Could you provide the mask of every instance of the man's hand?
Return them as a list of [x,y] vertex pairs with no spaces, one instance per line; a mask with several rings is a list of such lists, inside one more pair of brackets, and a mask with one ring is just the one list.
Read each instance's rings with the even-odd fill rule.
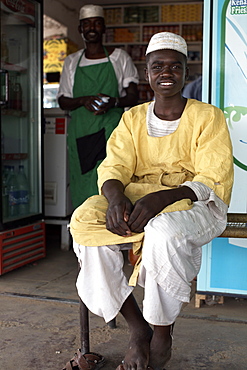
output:
[[124,186],[119,180],[108,180],[103,185],[102,190],[107,199],[109,204],[106,216],[106,228],[110,231],[121,236],[131,236],[133,231],[135,233],[140,233],[144,231],[144,228],[149,221],[169,205],[183,199],[190,199],[193,201],[197,201],[197,197],[192,189],[186,186],[182,186],[177,188],[159,191],[148,194],[135,202],[134,207],[131,202],[124,194]]
[[134,206],[133,210],[129,218],[128,225],[131,231],[137,233],[143,232],[144,228],[151,218],[155,217],[164,207],[164,203],[161,200],[161,192],[155,192],[149,194],[138,200],[137,201]]
[[108,208],[106,215],[106,226],[107,230],[111,231],[111,232],[121,236],[131,236],[131,231],[127,223],[129,219],[129,215],[131,214],[133,207],[131,202],[124,194],[124,186],[120,181],[116,180],[107,180],[102,187],[102,191],[109,203]]
[[103,114],[108,110],[114,105],[115,98],[110,98],[109,96],[109,102],[101,105],[97,105],[95,101],[98,100],[101,102],[101,97],[106,96],[106,95],[101,94],[101,96],[97,95],[91,96],[83,96],[75,98],[71,98],[63,96],[59,97],[58,101],[61,109],[66,110],[72,111],[83,106],[89,111],[95,114],[95,115],[99,115]]
[[149,194],[138,200],[135,204],[132,212],[129,218],[128,225],[131,231],[137,233],[143,232],[146,225],[149,221],[151,219],[161,212],[165,207],[178,201],[184,199],[190,199],[194,201],[198,200],[195,194],[189,187],[183,186],[178,188],[160,191]]
[[133,206],[129,199],[125,195],[121,193],[114,197],[113,197],[109,203],[108,209],[106,215],[106,229],[118,235],[127,237],[132,235],[131,231],[128,225],[129,216],[133,208]]
[[[95,97],[95,101],[93,102],[92,106],[94,109],[94,114],[96,115],[100,115],[104,114],[110,109],[114,107],[115,103],[115,98],[109,96],[104,94],[97,94],[99,95]],[[106,100],[103,99],[106,98]]]

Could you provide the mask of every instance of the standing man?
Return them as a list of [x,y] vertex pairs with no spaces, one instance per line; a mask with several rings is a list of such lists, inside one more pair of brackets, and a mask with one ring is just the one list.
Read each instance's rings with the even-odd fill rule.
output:
[[[228,206],[230,201],[233,178],[233,161],[231,141],[223,112],[217,107],[192,99],[187,99],[182,96],[182,90],[188,74],[186,41],[180,36],[166,31],[152,36],[146,51],[146,78],[154,92],[154,101],[135,106],[123,114],[120,123],[113,132],[107,144],[107,156],[98,169],[99,179],[98,183],[101,194],[90,198],[74,211],[70,224],[70,228],[74,243],[73,247],[81,267],[77,280],[78,294],[90,311],[104,318],[106,322],[111,321],[120,312],[127,322],[130,334],[127,352],[117,370],[162,370],[171,356],[173,326],[184,302],[189,302],[190,298],[191,282],[198,273],[201,265],[201,247],[222,233],[226,227]],[[133,248],[134,253],[140,256],[129,284],[123,271],[122,248]],[[144,288],[143,312],[138,306],[132,292],[136,282]]]
[[86,45],[84,49],[70,55],[65,59],[58,95],[58,101],[61,109],[71,111],[71,119],[68,129],[68,143],[71,197],[74,209],[89,197],[98,193],[97,182],[97,167],[106,156],[106,143],[113,129],[117,126],[125,107],[130,107],[136,105],[138,98],[137,85],[139,81],[137,70],[128,54],[120,48],[105,47],[101,42],[106,29],[104,19],[103,8],[95,5],[85,5],[80,9],[79,24],[78,29]]

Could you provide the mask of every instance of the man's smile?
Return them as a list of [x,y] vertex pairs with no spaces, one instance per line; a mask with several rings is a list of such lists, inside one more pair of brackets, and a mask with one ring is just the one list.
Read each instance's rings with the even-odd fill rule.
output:
[[174,85],[174,81],[161,81],[158,83],[162,86],[170,86]]

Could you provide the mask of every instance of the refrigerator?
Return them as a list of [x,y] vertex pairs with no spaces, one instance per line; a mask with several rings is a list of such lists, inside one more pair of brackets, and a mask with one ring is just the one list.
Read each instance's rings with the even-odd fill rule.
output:
[[[203,61],[203,101],[216,105],[224,112],[233,144],[234,174],[234,183],[231,202],[228,213],[247,213],[247,86],[247,1],[212,0],[204,2]],[[217,238],[203,247],[202,267],[197,279],[197,292],[203,294],[247,297],[247,239],[235,238]]]
[[[57,103],[53,102],[53,107],[44,108],[45,127],[44,142],[44,212],[46,225],[47,224],[59,225],[61,230],[61,249],[65,251],[69,251],[71,244],[71,238],[68,229],[69,222],[73,209],[70,193],[69,171],[68,162],[67,137],[67,131],[70,119],[69,112],[64,111],[59,108]],[[49,89],[44,90],[44,99],[48,91],[50,96],[54,96],[56,100],[56,94],[54,94],[54,86]],[[50,91],[53,93],[50,95]]]
[[0,169],[1,180],[0,185],[1,196],[0,215],[0,275],[44,257],[46,252],[45,237],[45,226],[43,218],[43,124],[43,69],[42,64],[43,50],[43,26],[42,22],[43,16],[42,1],[38,0],[0,0],[1,30],[1,52],[0,57],[1,61],[0,76],[1,80],[0,101],[1,110],[0,119],[1,134]]
[[44,111],[45,123],[44,146],[44,213],[46,218],[46,222],[52,222],[52,220],[57,220],[57,223],[62,225],[64,220],[66,224],[68,224],[68,220],[72,213],[73,209],[70,194],[69,172],[68,161],[67,138],[67,131],[70,119],[69,112],[64,111],[57,107],[58,108],[45,108]]

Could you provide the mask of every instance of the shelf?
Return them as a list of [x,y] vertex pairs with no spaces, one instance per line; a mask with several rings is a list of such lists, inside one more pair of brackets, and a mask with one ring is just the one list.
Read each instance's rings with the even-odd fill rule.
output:
[[[193,64],[191,65],[195,64],[193,65],[198,64],[202,64],[202,61],[200,60],[196,61],[198,60],[194,61],[196,60],[189,60],[188,59],[187,64]],[[144,60],[136,60],[133,62],[137,65],[141,65],[146,64],[146,61]]]
[[166,25],[157,23],[156,25],[135,25],[131,24],[127,25],[115,25],[108,26],[105,36],[105,42],[114,44],[123,43],[130,43],[137,44],[148,43],[152,35],[159,32],[170,32],[174,33],[179,34],[184,37],[184,38],[188,44],[200,44],[202,41],[202,23],[190,24],[182,24]]
[[160,3],[149,5],[125,5],[121,7],[112,5],[106,6],[104,8],[104,15],[107,25],[116,24],[121,24],[121,23],[125,25],[143,23],[145,24],[150,23],[154,23],[161,22],[159,23],[185,22],[190,23],[197,22],[201,22],[202,16],[202,0],[197,2],[187,2],[186,4],[182,3],[176,4],[172,3],[164,4]]
[[[112,46],[119,47],[127,45],[137,46],[142,45],[146,47],[148,43],[143,41],[123,41],[107,42],[105,41],[106,44]],[[187,41],[188,48],[194,46],[200,46],[202,42],[201,41],[197,41],[191,42],[192,41]]]
[[26,153],[4,153],[6,154],[2,154],[2,160],[23,160],[28,158],[28,154]]
[[7,109],[3,108],[2,110],[1,108],[1,113],[4,115],[15,116],[20,118],[21,117],[25,117],[27,116],[27,112],[19,110],[12,109],[8,109],[7,107]]
[[8,71],[21,72],[26,72],[26,68],[22,67],[22,66],[9,63],[3,63],[5,62],[1,63],[1,69],[4,69]]
[[177,4],[172,3],[170,4],[166,4],[161,6],[161,21],[165,23],[174,22],[186,22],[190,23],[197,22],[201,22],[202,16],[202,7],[203,9],[202,1],[198,2],[189,3],[189,2]]
[[[184,37],[188,44],[189,53],[199,51],[201,60],[202,39],[203,37],[202,12],[203,4],[201,0],[200,2],[191,2],[177,4],[169,3],[165,5],[160,3],[146,6],[130,6],[126,5],[104,6],[104,14],[107,27],[106,33],[104,38],[104,42],[109,45],[116,46],[120,46],[128,52],[132,45],[134,53],[137,54],[136,49],[140,48],[145,49],[152,35],[159,32],[171,32],[179,34]],[[134,61],[143,60],[143,54],[138,58],[130,54]]]

